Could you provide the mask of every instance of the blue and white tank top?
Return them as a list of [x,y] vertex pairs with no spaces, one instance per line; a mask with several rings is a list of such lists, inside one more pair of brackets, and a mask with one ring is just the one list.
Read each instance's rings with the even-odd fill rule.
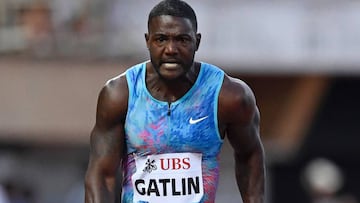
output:
[[225,72],[215,66],[205,63],[201,63],[200,71],[194,84],[185,95],[174,102],[170,103],[158,100],[152,96],[146,87],[145,79],[146,73],[146,62],[134,66],[126,71],[126,76],[129,92],[128,109],[125,124],[125,139],[127,155],[123,161],[123,177],[122,202],[150,203],[171,201],[172,203],[193,202],[210,203],[215,201],[215,194],[218,183],[219,171],[218,157],[223,141],[220,135],[217,118],[218,98]]

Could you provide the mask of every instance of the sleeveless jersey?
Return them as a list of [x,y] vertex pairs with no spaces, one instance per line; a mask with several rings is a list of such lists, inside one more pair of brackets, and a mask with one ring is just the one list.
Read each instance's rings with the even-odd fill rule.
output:
[[125,72],[129,91],[128,108],[125,123],[125,140],[127,154],[123,161],[122,203],[152,203],[156,202],[189,203],[214,203],[218,183],[219,171],[218,157],[223,141],[219,133],[217,116],[218,98],[225,72],[215,66],[205,63],[201,63],[200,71],[194,84],[187,93],[176,101],[171,103],[158,100],[152,96],[146,87],[145,79],[146,71],[146,62],[133,66]]

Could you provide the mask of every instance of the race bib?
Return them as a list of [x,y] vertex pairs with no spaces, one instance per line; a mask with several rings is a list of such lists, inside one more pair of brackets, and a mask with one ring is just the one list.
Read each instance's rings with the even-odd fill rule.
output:
[[138,202],[161,203],[165,202],[178,203],[185,203],[199,202],[202,198],[204,193],[203,188],[202,169],[201,165],[202,159],[202,155],[198,153],[170,153],[168,154],[162,154],[139,157],[135,156],[136,170],[132,177],[132,183],[134,190],[134,202]]

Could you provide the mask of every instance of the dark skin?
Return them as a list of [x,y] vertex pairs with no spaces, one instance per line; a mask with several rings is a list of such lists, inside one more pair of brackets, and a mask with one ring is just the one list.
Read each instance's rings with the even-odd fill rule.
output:
[[[259,126],[260,118],[259,113],[252,90],[243,81],[225,75],[218,102],[218,118],[220,131],[222,138],[226,136],[234,150],[236,180],[244,203],[264,203],[264,185],[265,179],[264,154],[259,132]],[[195,52],[199,49],[201,35],[196,33],[189,19],[170,16],[159,16],[151,19],[149,26],[149,32],[145,34],[146,44],[149,50],[151,62],[147,63],[146,80],[147,87],[154,98],[171,103],[182,97],[194,84],[200,69],[200,63],[194,61]],[[108,82],[100,92],[98,100],[96,123],[91,134],[91,146],[89,163],[85,180],[85,203],[106,203],[118,201],[117,176],[122,159],[126,155],[124,141],[124,124],[127,111],[128,89],[125,75],[123,74]]]

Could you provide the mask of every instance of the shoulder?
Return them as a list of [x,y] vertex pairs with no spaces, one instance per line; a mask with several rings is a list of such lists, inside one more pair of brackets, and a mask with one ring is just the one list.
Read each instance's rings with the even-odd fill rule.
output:
[[[129,89],[131,89],[132,84],[139,76],[146,65],[147,61],[135,65],[131,67],[129,67],[126,71],[119,75],[107,81],[100,91],[98,101],[98,113],[105,112],[110,115],[121,115],[124,119],[127,112],[129,93]],[[127,85],[130,84],[130,86]]]
[[221,91],[225,97],[226,96],[227,96],[226,100],[227,99],[231,101],[239,101],[239,100],[243,101],[244,99],[249,100],[247,99],[253,100],[255,99],[254,94],[252,90],[246,82],[240,79],[236,78],[230,76],[225,74],[223,83]]
[[124,99],[127,100],[128,94],[128,88],[126,76],[126,72],[123,73],[115,77],[108,80],[102,88],[99,95],[99,98],[106,100],[109,102],[115,102],[113,103],[122,102]]
[[257,111],[256,100],[253,91],[245,81],[235,78],[225,74],[219,97],[219,109],[220,115],[226,123],[231,122],[235,120],[246,122],[252,120],[253,116]]
[[120,118],[124,119],[126,114],[127,109],[128,95],[128,89],[126,77],[126,72],[123,73],[107,81],[100,91],[98,98],[97,113],[98,117],[111,120],[113,119]]

